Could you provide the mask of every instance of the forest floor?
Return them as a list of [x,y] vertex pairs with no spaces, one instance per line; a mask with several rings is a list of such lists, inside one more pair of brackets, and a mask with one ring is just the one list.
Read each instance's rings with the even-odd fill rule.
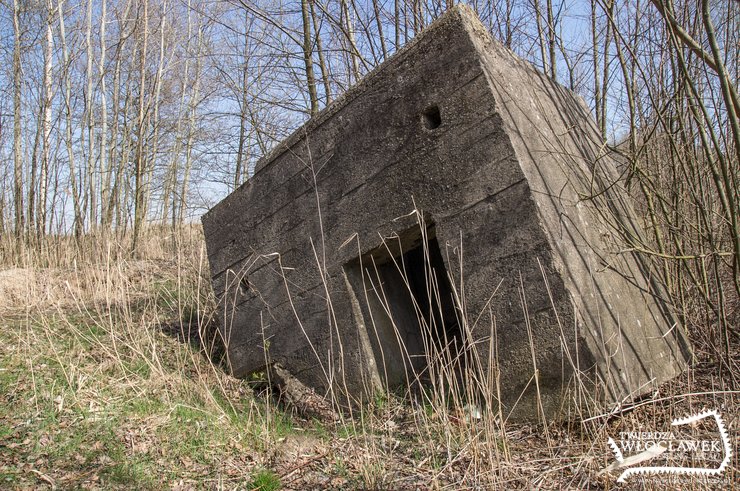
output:
[[[254,381],[235,379],[210,359],[197,333],[208,320],[210,289],[202,239],[196,234],[178,243],[175,255],[160,244],[142,258],[112,261],[113,250],[103,248],[98,261],[49,267],[23,265],[0,267],[0,489],[391,489],[675,489],[730,489],[740,481],[737,453],[740,391],[732,375],[708,352],[697,348],[695,361],[689,371],[650,396],[608,417],[524,425],[504,422],[485,412],[479,420],[459,408],[422,406],[391,396],[380,396],[359,413],[330,424],[305,418]],[[677,475],[631,476],[624,485],[616,482],[621,470],[600,472],[616,461],[607,439],[630,439],[622,432],[670,432],[672,419],[694,414],[710,408],[721,413],[734,454],[719,476]],[[704,440],[719,441],[721,435],[710,419],[690,425]],[[724,455],[694,454],[682,466],[717,466]],[[736,343],[731,358],[740,363]]]

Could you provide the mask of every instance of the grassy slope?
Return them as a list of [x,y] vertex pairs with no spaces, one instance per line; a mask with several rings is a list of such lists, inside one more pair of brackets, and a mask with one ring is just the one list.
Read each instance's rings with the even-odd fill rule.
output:
[[[115,489],[487,489],[533,488],[612,489],[617,474],[597,475],[613,460],[606,439],[626,430],[668,430],[670,419],[706,408],[720,408],[729,422],[732,436],[736,441],[738,396],[728,378],[718,377],[714,364],[700,361],[686,376],[665,386],[656,398],[619,417],[595,419],[587,423],[524,425],[501,424],[493,415],[471,422],[460,409],[429,404],[422,407],[382,395],[361,414],[333,425],[303,419],[264,393],[255,393],[250,382],[233,379],[212,363],[197,341],[197,328],[207,325],[212,308],[202,244],[195,229],[171,251],[164,234],[151,236],[145,259],[111,260],[112,247],[98,247],[97,258],[77,267],[74,260],[58,261],[55,268],[37,268],[44,261],[26,259],[27,268],[4,268],[0,283],[0,366],[0,488]],[[736,456],[721,485],[734,482],[738,477]]]

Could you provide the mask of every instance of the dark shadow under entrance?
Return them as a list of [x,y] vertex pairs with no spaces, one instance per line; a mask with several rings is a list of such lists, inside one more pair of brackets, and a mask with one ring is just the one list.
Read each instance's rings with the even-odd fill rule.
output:
[[387,240],[380,247],[345,265],[345,270],[355,296],[357,322],[365,326],[381,376],[389,389],[426,383],[440,366],[454,367],[456,373],[460,366],[461,333],[458,312],[440,248],[436,238],[434,223],[425,225],[424,231],[419,225]]

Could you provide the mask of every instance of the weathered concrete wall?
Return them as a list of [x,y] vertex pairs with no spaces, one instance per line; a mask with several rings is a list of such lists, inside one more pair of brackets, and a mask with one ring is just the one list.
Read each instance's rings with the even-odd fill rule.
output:
[[[350,91],[299,130],[262,161],[253,177],[203,217],[215,292],[220,301],[231,369],[239,377],[277,361],[309,386],[360,396],[384,384],[403,382],[403,353],[372,289],[380,280],[391,305],[390,314],[411,352],[424,351],[410,288],[398,275],[392,257],[417,264],[420,228],[428,228],[436,248],[433,264],[443,279],[445,270],[451,279],[435,318],[463,318],[484,364],[489,362],[489,346],[497,346],[496,368],[500,371],[505,412],[509,412],[524,391],[514,417],[534,417],[535,367],[545,412],[556,413],[577,372],[585,380],[602,379],[608,401],[645,392],[682,371],[688,351],[683,332],[651,296],[655,291],[633,256],[616,254],[603,214],[610,210],[626,210],[615,188],[593,200],[582,199],[614,177],[613,161],[601,152],[598,135],[586,108],[571,94],[492,41],[468,9],[460,7],[444,16]],[[402,251],[388,252],[383,239],[401,235]],[[424,284],[425,275],[406,271],[416,285]],[[448,294],[454,290],[465,297],[456,307]],[[417,357],[410,364],[423,369]]]

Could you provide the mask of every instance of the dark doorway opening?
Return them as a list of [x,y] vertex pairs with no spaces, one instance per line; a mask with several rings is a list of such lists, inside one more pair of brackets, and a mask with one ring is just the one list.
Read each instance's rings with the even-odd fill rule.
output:
[[459,315],[443,257],[437,240],[435,226],[431,223],[413,228],[391,238],[386,238],[382,245],[344,266],[354,294],[357,322],[365,326],[381,376],[390,389],[429,382],[432,362],[460,364],[459,354],[462,343]]

